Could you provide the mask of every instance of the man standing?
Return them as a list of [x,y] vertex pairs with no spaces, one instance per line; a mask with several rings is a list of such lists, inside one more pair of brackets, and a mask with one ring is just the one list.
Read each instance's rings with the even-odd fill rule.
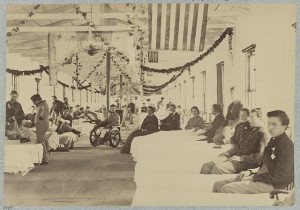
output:
[[272,137],[265,149],[262,161],[260,163],[258,168],[245,171],[242,171],[235,179],[219,181],[214,184],[213,188],[213,192],[246,194],[265,193],[270,193],[274,188],[279,189],[283,189],[294,179],[294,144],[285,132],[289,124],[289,119],[285,112],[280,110],[276,110],[268,113],[268,129]]
[[10,96],[11,94],[11,100],[7,102],[6,103],[6,122],[10,121],[8,120],[14,117],[19,126],[24,118],[24,112],[20,103],[17,101],[18,95],[17,91],[12,90]]
[[132,101],[132,99],[130,99],[130,103],[129,103],[127,108],[128,108],[129,117],[130,123],[131,124],[133,124],[133,115],[135,112],[135,105]]
[[60,114],[61,116],[63,108],[66,105],[61,101],[57,100],[57,97],[55,96],[51,97],[53,98],[53,101],[52,106],[50,110],[50,115],[51,115],[53,111],[55,115],[55,120]]
[[180,115],[176,112],[176,108],[175,104],[171,104],[170,103],[169,108],[170,113],[165,119],[161,120],[161,123],[160,130],[166,131],[175,130],[181,130],[180,125]]
[[48,163],[48,155],[47,157],[48,152],[46,144],[44,137],[49,127],[49,108],[47,103],[43,100],[39,94],[36,94],[32,96],[31,99],[33,103],[36,107],[35,123],[37,136],[37,143],[39,143],[43,145],[43,159],[41,165],[49,164]]
[[264,149],[267,143],[268,136],[263,126],[264,125],[263,116],[260,108],[256,108],[251,111],[250,120],[246,122],[243,122],[237,126],[235,133],[231,139],[232,147],[229,151],[220,154],[218,158],[214,161],[203,164],[200,174],[231,174],[238,173],[242,171],[257,167],[262,158]]
[[165,108],[164,105],[164,97],[161,97],[161,99],[157,104],[157,110],[155,111],[157,111],[161,108]]

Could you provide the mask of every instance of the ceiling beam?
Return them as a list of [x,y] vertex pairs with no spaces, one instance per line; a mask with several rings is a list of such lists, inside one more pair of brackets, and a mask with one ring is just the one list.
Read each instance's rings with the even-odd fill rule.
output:
[[[85,20],[85,19],[82,15],[74,13],[55,13],[51,14],[35,14],[29,18],[28,14],[7,14],[6,16],[6,20]],[[122,19],[130,17],[136,17],[136,13],[126,13],[119,12],[115,13],[105,13],[93,14],[93,18],[107,19],[110,18],[118,18]],[[148,14],[144,14],[142,15],[138,15],[138,18],[146,18]],[[90,20],[92,19],[91,17],[91,13],[87,13],[87,14],[86,18]]]
[[[86,32],[90,29],[89,28],[88,26],[64,26],[56,27],[52,26],[54,27],[19,27],[20,32]],[[91,31],[112,31],[110,32],[117,31],[131,31],[133,28],[134,27],[130,25],[128,26],[123,25],[125,26],[96,26],[96,28],[91,28]],[[6,27],[7,31],[12,31],[13,27]]]
[[207,24],[207,28],[206,26],[207,29],[211,29],[226,28],[235,28],[235,24]]
[[224,11],[209,11],[208,13],[208,17],[233,17],[238,16],[251,14],[252,13],[248,10],[242,11],[226,10],[222,10]]

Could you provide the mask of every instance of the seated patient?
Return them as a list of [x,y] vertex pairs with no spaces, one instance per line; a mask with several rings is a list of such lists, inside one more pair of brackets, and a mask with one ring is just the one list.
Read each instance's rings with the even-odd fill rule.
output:
[[262,113],[260,108],[256,108],[251,111],[250,120],[242,123],[238,124],[235,132],[231,139],[232,147],[229,151],[220,154],[218,158],[214,161],[203,164],[200,174],[231,174],[238,173],[245,170],[258,167],[259,162],[261,161],[264,149],[267,143],[268,137],[266,132],[263,127],[264,123]]
[[191,112],[193,116],[194,117],[190,118],[186,126],[185,127],[186,130],[193,129],[194,132],[200,129],[203,129],[204,125],[204,123],[203,119],[199,116],[200,112],[197,106],[194,106],[191,108]]
[[161,120],[161,123],[160,130],[164,131],[177,130],[181,130],[180,125],[180,115],[176,112],[176,108],[175,104],[169,104],[169,109],[170,113],[165,119]]
[[81,133],[82,132],[78,131],[73,128],[72,127],[72,123],[73,119],[68,108],[64,107],[62,113],[62,115],[57,118],[58,124],[57,124],[58,126],[56,130],[57,133],[62,134],[68,132],[73,132],[75,134],[80,135]]
[[210,143],[213,142],[213,138],[215,135],[217,130],[224,124],[225,120],[224,116],[223,115],[221,106],[217,104],[213,104],[212,107],[212,114],[216,116],[215,117],[212,123],[210,128],[201,130],[197,133],[200,135],[204,135],[204,139],[202,140],[206,140]]
[[236,127],[239,122],[243,122],[248,121],[249,115],[250,117],[250,113],[249,109],[245,108],[243,108],[240,112],[239,116],[239,120],[234,120],[236,121],[229,120],[227,125],[225,127],[221,126],[216,133],[216,134],[213,139],[213,142],[218,145],[220,145],[231,142],[230,141],[230,139],[233,135]]
[[250,194],[261,193],[270,193],[274,188],[278,189],[282,189],[286,187],[294,177],[294,145],[290,138],[286,135],[285,131],[289,124],[289,119],[285,112],[280,110],[276,110],[268,113],[268,129],[272,137],[265,149],[262,161],[260,163],[258,168],[241,172],[236,179],[219,181],[214,184],[213,188],[213,192],[230,193]]
[[128,154],[130,153],[131,145],[132,141],[135,137],[148,135],[158,131],[158,120],[156,116],[154,115],[155,109],[154,107],[150,106],[148,106],[147,111],[148,114],[145,118],[139,129],[136,130],[131,133],[127,138],[125,142],[123,147],[120,152],[123,154]]
[[106,119],[102,122],[101,121],[100,135],[96,143],[97,146],[99,146],[102,142],[106,134],[110,132],[113,126],[119,126],[120,124],[120,117],[116,112],[116,105],[112,104],[110,107],[110,110],[108,115]]

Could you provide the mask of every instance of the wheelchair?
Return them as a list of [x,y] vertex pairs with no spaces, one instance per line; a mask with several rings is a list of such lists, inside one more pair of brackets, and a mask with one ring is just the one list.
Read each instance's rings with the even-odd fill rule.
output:
[[[117,126],[115,126],[109,127],[110,131],[108,132],[100,143],[100,145],[105,145],[114,148],[118,147],[119,144],[122,144],[121,134],[120,130],[121,126],[119,125]],[[96,114],[91,112],[92,113],[87,113],[86,116],[88,119],[87,123],[88,122],[92,124],[95,124],[94,128],[91,130],[89,140],[90,140],[90,144],[94,147],[96,147],[96,141],[99,139],[100,135],[100,129],[104,126],[102,121],[99,119],[98,118]],[[122,123],[123,114],[123,110],[116,110],[116,113],[119,114]]]

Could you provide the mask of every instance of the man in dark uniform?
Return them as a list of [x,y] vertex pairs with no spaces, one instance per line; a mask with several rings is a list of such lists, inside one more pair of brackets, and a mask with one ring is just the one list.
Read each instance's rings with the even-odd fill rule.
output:
[[54,117],[57,117],[62,114],[63,108],[66,105],[61,101],[57,100],[57,97],[55,96],[51,97],[53,98],[53,101],[52,106],[50,110],[50,114],[51,116],[52,112],[54,112],[56,116]]
[[219,181],[214,184],[213,188],[213,192],[224,193],[250,194],[261,193],[270,193],[274,189],[284,189],[294,178],[294,144],[286,133],[289,123],[289,119],[285,112],[280,110],[275,110],[267,114],[268,118],[268,130],[272,137],[264,151],[262,160],[260,163],[258,168],[242,171],[235,179]]
[[15,118],[16,122],[17,122],[19,126],[23,120],[25,115],[23,110],[21,104],[17,101],[18,95],[17,91],[12,90],[10,96],[11,94],[11,100],[7,102],[6,103],[6,121],[7,123],[10,119]]
[[180,125],[180,115],[176,112],[176,108],[175,104],[171,104],[170,103],[169,108],[170,113],[165,119],[161,120],[161,123],[160,130],[166,131],[173,130],[181,130]]

